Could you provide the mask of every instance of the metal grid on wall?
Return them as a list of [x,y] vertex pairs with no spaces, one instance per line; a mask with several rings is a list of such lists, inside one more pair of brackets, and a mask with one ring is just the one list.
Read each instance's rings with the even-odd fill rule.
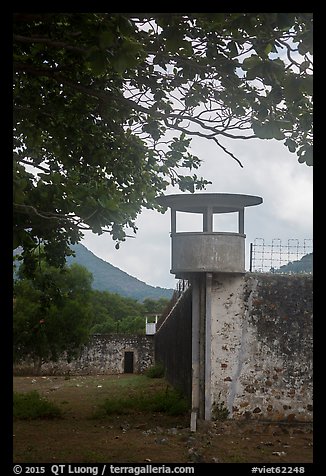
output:
[[313,252],[313,239],[305,239],[301,242],[297,239],[289,239],[285,242],[278,238],[273,239],[270,243],[266,243],[263,238],[256,238],[253,243],[250,243],[250,272],[258,272],[285,273],[306,272],[304,271],[288,271],[284,266],[288,264],[300,261],[302,257]]

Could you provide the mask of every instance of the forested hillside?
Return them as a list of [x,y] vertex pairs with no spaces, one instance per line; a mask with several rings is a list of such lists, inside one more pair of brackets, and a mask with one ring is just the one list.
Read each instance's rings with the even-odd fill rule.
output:
[[67,265],[75,262],[87,268],[93,275],[93,288],[102,291],[107,291],[120,294],[120,295],[133,298],[139,301],[142,301],[147,298],[151,299],[170,298],[174,290],[164,288],[151,286],[130,275],[122,270],[99,258],[81,244],[77,244],[71,248],[75,251],[76,256],[67,258]]
[[308,253],[310,254],[305,255],[299,260],[294,261],[282,266],[278,269],[273,271],[276,273],[312,273],[313,271],[313,253]]

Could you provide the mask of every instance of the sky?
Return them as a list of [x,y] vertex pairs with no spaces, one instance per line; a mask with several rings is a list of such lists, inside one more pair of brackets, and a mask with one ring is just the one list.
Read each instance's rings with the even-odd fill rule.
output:
[[[263,238],[267,244],[274,239],[281,239],[283,244],[287,244],[288,240],[297,239],[301,247],[303,240],[312,239],[313,223],[313,168],[297,162],[297,155],[288,151],[281,141],[256,139],[223,141],[225,145],[236,155],[243,164],[243,169],[230,157],[209,140],[195,137],[191,144],[191,152],[203,160],[201,167],[195,173],[213,182],[206,189],[196,193],[227,193],[256,195],[264,198],[261,205],[245,208],[246,260],[246,270],[249,270],[249,245],[257,238]],[[175,288],[177,281],[170,271],[171,264],[170,209],[164,214],[151,210],[144,209],[137,219],[138,231],[135,238],[128,238],[117,250],[109,234],[97,235],[87,231],[81,243],[97,256],[149,285],[167,288]],[[199,214],[177,214],[177,231],[198,231]],[[226,214],[217,216],[216,231],[237,231],[237,221],[236,214]],[[169,187],[165,194],[183,193],[176,188]]]

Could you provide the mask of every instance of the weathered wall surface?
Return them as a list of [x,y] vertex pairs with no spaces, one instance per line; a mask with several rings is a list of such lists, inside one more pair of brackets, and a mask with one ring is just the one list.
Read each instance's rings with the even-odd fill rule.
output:
[[[134,373],[142,373],[154,363],[154,336],[138,335],[111,334],[109,335],[96,335],[92,336],[88,344],[82,348],[79,357],[70,362],[63,358],[56,362],[47,363],[42,365],[42,374],[47,375],[59,375],[72,374],[76,375],[97,374],[117,374],[124,373],[124,368],[125,352],[134,352]],[[31,364],[25,362],[14,367],[14,374],[31,373],[33,370]]]
[[307,421],[312,420],[312,276],[259,274],[240,276],[213,275],[212,304],[212,345],[211,360],[212,376],[211,383],[212,401],[227,407],[232,418],[257,418],[275,420],[296,420]]

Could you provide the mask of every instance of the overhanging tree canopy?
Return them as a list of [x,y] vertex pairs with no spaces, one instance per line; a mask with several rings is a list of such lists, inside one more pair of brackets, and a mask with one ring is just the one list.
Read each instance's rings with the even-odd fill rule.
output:
[[46,254],[53,264],[62,264],[65,254],[69,253],[69,244],[80,240],[83,229],[90,229],[97,234],[107,230],[117,242],[124,240],[129,227],[136,232],[135,220],[142,207],[160,209],[154,198],[171,184],[179,186],[182,191],[201,189],[208,183],[194,173],[200,164],[200,159],[190,152],[190,139],[195,135],[212,141],[241,166],[241,159],[225,147],[222,139],[247,140],[253,137],[281,140],[290,151],[297,154],[299,162],[312,165],[312,13],[15,13],[14,21],[14,247],[23,246],[25,258],[33,256],[30,252],[42,240]]

